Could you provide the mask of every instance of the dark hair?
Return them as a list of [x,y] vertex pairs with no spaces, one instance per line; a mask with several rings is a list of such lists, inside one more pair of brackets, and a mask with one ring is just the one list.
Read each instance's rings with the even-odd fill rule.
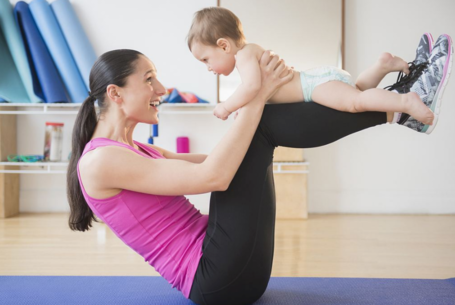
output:
[[238,47],[246,42],[241,21],[239,19],[234,13],[227,9],[220,7],[208,7],[210,8],[205,8],[195,13],[194,17],[187,39],[188,46],[191,51],[193,42],[199,42],[206,45],[213,46],[217,46],[217,40],[221,38],[231,38]]
[[90,74],[90,89],[89,96],[82,104],[77,116],[72,133],[72,151],[67,173],[67,196],[70,208],[69,227],[73,230],[83,231],[88,230],[92,225],[92,221],[98,221],[84,198],[79,181],[77,171],[77,165],[80,158],[86,145],[91,139],[95,130],[98,120],[94,103],[98,100],[99,112],[99,116],[106,112],[108,105],[105,100],[106,96],[106,89],[108,85],[113,84],[121,87],[125,86],[128,76],[134,73],[136,68],[136,62],[142,53],[134,50],[122,49],[107,52],[100,56],[92,67]]

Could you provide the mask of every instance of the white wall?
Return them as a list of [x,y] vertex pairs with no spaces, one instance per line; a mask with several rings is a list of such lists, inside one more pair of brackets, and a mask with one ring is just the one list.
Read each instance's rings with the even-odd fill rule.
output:
[[[304,70],[323,65],[337,66],[341,47],[341,14],[342,0],[283,0],[279,1],[249,0],[221,0],[220,5],[234,12],[242,23],[247,42],[259,44],[264,48],[272,50],[284,58],[286,63],[293,66],[297,71]],[[235,69],[229,76],[220,76],[220,100],[225,101],[236,89],[241,83],[241,77]],[[317,22],[323,26],[314,26]]]
[[[455,213],[455,126],[454,122],[455,110],[455,82],[453,75],[444,93],[444,101],[438,125],[430,136],[417,133],[404,127],[387,125],[373,128],[349,137],[327,147],[307,150],[306,155],[311,163],[311,173],[309,177],[309,207],[311,212],[376,213]],[[409,61],[414,59],[415,51],[421,35],[425,32],[431,32],[436,40],[441,33],[447,33],[455,37],[455,2],[451,0],[438,0],[429,2],[421,0],[346,0],[346,68],[355,78],[364,69],[373,64],[381,52],[388,51]],[[386,77],[379,86],[383,87],[396,81],[396,74]]]

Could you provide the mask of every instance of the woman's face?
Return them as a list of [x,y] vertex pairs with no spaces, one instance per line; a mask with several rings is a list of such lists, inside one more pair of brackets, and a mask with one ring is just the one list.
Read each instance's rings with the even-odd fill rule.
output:
[[233,54],[225,52],[221,47],[216,46],[211,46],[205,45],[199,42],[194,42],[191,47],[191,51],[194,57],[206,65],[209,71],[213,72],[215,74],[228,76],[234,70],[235,66],[235,58]]
[[125,86],[121,88],[121,95],[124,103],[123,108],[128,118],[135,120],[135,121],[150,124],[157,124],[159,120],[157,115],[158,111],[157,106],[160,101],[162,96],[166,93],[166,88],[157,80],[157,72],[155,66],[147,57],[140,55],[140,56],[136,63],[136,72],[130,75]]

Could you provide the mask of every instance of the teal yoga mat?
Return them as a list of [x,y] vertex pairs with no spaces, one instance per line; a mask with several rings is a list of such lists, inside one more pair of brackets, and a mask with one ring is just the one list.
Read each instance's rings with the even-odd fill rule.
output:
[[[0,94],[6,101],[22,103],[39,102],[41,101],[35,94],[33,90],[32,76],[22,38],[17,24],[14,18],[12,5],[9,0],[0,0],[0,26],[3,36],[16,69],[22,83],[22,86],[18,83],[16,79],[6,80],[8,82],[13,86],[8,88],[2,81]],[[0,67],[2,75],[4,68],[7,73],[0,78],[8,78],[10,77],[9,73],[13,73],[11,65],[7,63],[7,66],[3,66],[3,63],[9,61],[8,56],[3,46],[0,54],[2,65]],[[25,89],[25,95],[20,92],[12,92],[15,91],[20,91]],[[10,78],[15,78],[12,74]]]
[[1,102],[29,103],[30,101],[22,81],[16,67],[7,44],[3,35],[3,33],[0,29],[0,98]]
[[72,6],[68,0],[57,0],[51,3],[51,7],[56,17],[67,42],[71,52],[75,60],[76,64],[85,84],[87,89],[89,89],[89,79],[90,71],[97,58],[96,54],[74,10]]
[[85,85],[74,60],[67,43],[54,14],[49,4],[44,0],[33,0],[29,5],[32,15],[52,57],[69,95],[71,101],[75,103],[81,103],[88,97],[88,90]]

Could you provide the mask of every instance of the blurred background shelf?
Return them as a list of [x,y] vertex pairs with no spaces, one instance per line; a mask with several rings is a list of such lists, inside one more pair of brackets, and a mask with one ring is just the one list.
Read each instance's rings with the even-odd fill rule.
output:
[[68,115],[73,114],[77,114],[81,104],[67,103],[58,104],[36,103],[0,103],[0,114],[64,114]]
[[[70,162],[4,162],[0,162],[0,173],[19,174],[66,174],[66,168]],[[306,167],[310,164],[307,162],[274,162],[274,174],[308,174],[309,172]],[[19,167],[22,169],[9,169],[9,167]]]
[[196,103],[194,104],[176,103],[175,104],[163,103],[158,108],[161,114],[212,114],[214,109],[216,105],[214,104]]
[[[77,114],[82,104],[66,103],[59,104],[55,103],[53,104],[41,103],[0,103],[0,114],[16,115],[37,114],[52,114],[73,115]],[[214,104],[186,104],[182,103],[176,104],[170,104],[164,103],[159,106],[160,113],[165,114],[211,114],[215,106]]]
[[[15,174],[66,174],[66,168],[70,162],[29,162],[31,163],[25,162],[0,162],[0,173]],[[8,169],[11,167],[15,167],[16,169]],[[19,167],[22,169],[17,169]]]

